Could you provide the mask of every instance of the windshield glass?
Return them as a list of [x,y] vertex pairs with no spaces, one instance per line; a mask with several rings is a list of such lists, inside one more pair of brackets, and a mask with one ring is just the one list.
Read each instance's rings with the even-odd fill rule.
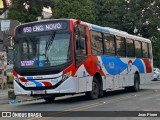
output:
[[16,58],[15,59],[16,66],[21,67],[27,68],[44,67],[57,66],[71,61],[71,46],[70,35],[69,33],[65,33],[61,34],[55,32],[51,32],[50,34],[30,36],[28,35],[17,39],[18,42],[15,45],[15,54],[18,54],[18,57]]

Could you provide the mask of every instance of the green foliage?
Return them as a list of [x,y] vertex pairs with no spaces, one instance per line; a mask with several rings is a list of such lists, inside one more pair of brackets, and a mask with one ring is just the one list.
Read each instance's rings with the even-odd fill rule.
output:
[[[153,48],[154,64],[156,67],[160,67],[160,46],[160,40],[159,42],[160,37],[160,33],[157,29],[158,25],[160,28],[160,0],[114,0],[94,0],[94,7],[96,15],[96,24],[103,26],[107,26],[121,30],[126,31],[131,34],[139,35],[143,37],[151,39],[151,40],[153,43]],[[139,29],[138,30],[136,33],[135,28]]]
[[[126,31],[131,34],[139,35],[143,37],[151,39],[153,45],[154,63],[155,67],[160,67],[160,40],[159,42],[160,37],[160,33],[157,29],[158,26],[160,29],[160,0],[29,0],[30,8],[27,10],[24,9],[23,4],[25,0],[13,0],[13,6],[9,9],[8,16],[9,19],[19,20],[21,22],[28,22],[35,21],[37,16],[41,16],[41,14],[43,6],[48,6],[48,5],[52,7],[53,17],[53,18],[57,19],[62,18],[72,18],[77,19],[91,23],[103,26],[106,26],[114,28],[121,30]],[[135,31],[135,28],[137,28],[137,31]]]
[[77,19],[88,22],[93,23],[95,23],[94,11],[92,6],[93,6],[92,0],[65,0],[66,1],[62,0],[52,0],[54,1],[53,16],[55,18],[70,18]]
[[22,23],[35,21],[38,16],[41,16],[42,8],[45,6],[46,7],[49,5],[45,2],[47,1],[41,0],[29,0],[29,6],[28,10],[25,9],[23,5],[23,2],[24,4],[25,0],[12,0],[12,6],[13,7],[9,8],[8,13],[8,19],[18,20],[18,21],[22,22]]

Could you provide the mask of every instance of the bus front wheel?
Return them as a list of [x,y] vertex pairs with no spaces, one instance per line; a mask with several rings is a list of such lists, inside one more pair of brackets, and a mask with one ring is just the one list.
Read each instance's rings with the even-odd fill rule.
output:
[[90,91],[86,93],[87,97],[89,97],[91,99],[97,99],[99,95],[99,89],[100,91],[99,86],[98,80],[94,77],[93,79],[92,86],[92,91]]
[[51,102],[50,103],[54,101],[55,100],[55,96],[47,96],[42,98],[47,102]]

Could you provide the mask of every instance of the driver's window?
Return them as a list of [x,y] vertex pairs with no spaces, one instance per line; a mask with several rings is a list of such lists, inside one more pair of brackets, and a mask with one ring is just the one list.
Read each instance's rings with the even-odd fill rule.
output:
[[28,45],[27,41],[23,41],[25,42],[22,42],[22,46],[20,47],[22,47],[22,51],[23,55],[22,60],[28,60],[29,58],[27,57],[29,57],[28,53],[29,55],[28,50]]
[[87,51],[86,38],[87,40],[86,33],[86,27],[78,25],[79,26],[75,26],[75,45],[76,55],[79,56],[83,56],[87,55]]

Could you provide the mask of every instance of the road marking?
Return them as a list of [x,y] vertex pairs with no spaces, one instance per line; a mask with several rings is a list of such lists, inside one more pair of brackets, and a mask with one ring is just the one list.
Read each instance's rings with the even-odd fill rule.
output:
[[145,95],[149,94],[148,93],[146,94],[142,94],[135,96],[122,97],[114,100],[110,99],[112,100],[102,101],[104,102],[99,102],[87,105],[80,107],[69,109],[65,110],[61,112],[53,113],[54,114],[50,113],[52,114],[46,114],[48,115],[52,115],[56,117],[57,114],[59,118],[59,115],[64,115],[65,114],[72,113],[72,111],[80,111],[88,109],[97,107],[98,106],[110,104],[125,100],[127,100],[131,98],[140,96]]
[[[97,107],[98,106],[110,104],[121,101],[126,100],[137,97],[141,96],[146,95],[152,94],[159,91],[159,90],[156,91],[154,90],[150,91],[145,91],[138,94],[138,93],[129,94],[130,96],[123,97],[115,99],[111,99],[106,101],[102,101],[86,105],[79,107],[68,109],[64,110],[59,112],[53,111],[55,113],[50,113],[45,116],[48,116],[61,117],[63,115],[73,113],[75,111],[80,111],[88,109]],[[42,118],[37,119],[40,120],[45,120],[50,118],[54,118],[52,117],[44,117]],[[32,119],[26,119],[29,120],[37,120],[34,118],[30,118]]]

